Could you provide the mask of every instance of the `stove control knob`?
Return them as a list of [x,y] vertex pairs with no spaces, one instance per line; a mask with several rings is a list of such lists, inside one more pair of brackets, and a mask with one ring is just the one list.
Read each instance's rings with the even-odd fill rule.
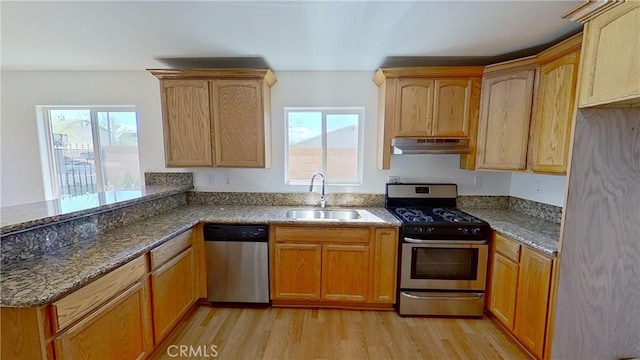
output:
[[481,233],[482,229],[480,228],[473,228],[471,231],[471,232],[473,235],[477,235]]
[[427,227],[426,230],[427,233],[431,233],[435,231],[436,230],[432,227]]
[[458,228],[458,232],[459,230],[462,234],[466,234],[465,235],[469,233],[469,229],[467,228]]

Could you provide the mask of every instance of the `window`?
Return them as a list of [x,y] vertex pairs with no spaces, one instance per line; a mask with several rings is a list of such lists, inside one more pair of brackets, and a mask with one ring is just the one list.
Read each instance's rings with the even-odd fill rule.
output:
[[49,152],[51,174],[54,197],[58,198],[112,190],[124,190],[139,187],[141,183],[138,149],[138,140],[135,108],[129,107],[109,107],[105,108],[79,107],[44,107],[43,112]]
[[308,184],[314,172],[321,171],[326,177],[327,183],[334,185],[347,185],[362,184],[362,129],[364,108],[285,108],[287,142],[285,178],[287,184]]

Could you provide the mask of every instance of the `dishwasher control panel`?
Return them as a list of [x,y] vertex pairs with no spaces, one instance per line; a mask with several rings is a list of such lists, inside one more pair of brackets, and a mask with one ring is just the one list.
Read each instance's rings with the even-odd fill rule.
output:
[[208,224],[204,224],[204,235],[205,241],[268,241],[268,225],[232,225]]

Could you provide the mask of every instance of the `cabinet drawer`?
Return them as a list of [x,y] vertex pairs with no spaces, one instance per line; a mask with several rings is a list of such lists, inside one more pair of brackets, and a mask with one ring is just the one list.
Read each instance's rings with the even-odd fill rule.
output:
[[494,237],[495,245],[495,251],[501,254],[507,258],[515,262],[519,262],[521,245],[516,242],[497,233],[496,232]]
[[120,293],[147,273],[147,269],[146,256],[141,256],[76,291],[53,303],[53,315],[55,331],[65,328],[73,322],[91,311],[95,308],[114,296]]
[[148,287],[146,279],[139,282],[124,292],[108,302],[59,335],[53,342],[55,349],[55,358],[60,360],[69,359],[146,359],[153,349],[153,337],[150,326],[151,322],[149,311]]
[[323,243],[327,242],[336,243],[370,243],[370,228],[312,227],[301,227],[275,227],[273,237],[275,242],[304,242]]
[[152,269],[155,269],[173,257],[192,245],[192,230],[188,230],[176,236],[164,244],[152,250],[151,251],[151,265]]

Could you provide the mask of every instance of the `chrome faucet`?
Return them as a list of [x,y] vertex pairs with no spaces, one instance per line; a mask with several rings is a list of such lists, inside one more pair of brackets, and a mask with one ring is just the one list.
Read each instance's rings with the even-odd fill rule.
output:
[[320,204],[321,209],[326,207],[325,188],[325,175],[320,172],[316,172],[312,175],[311,180],[311,182],[309,188],[309,192],[313,192],[314,181],[316,177],[318,175],[322,177],[322,186]]

